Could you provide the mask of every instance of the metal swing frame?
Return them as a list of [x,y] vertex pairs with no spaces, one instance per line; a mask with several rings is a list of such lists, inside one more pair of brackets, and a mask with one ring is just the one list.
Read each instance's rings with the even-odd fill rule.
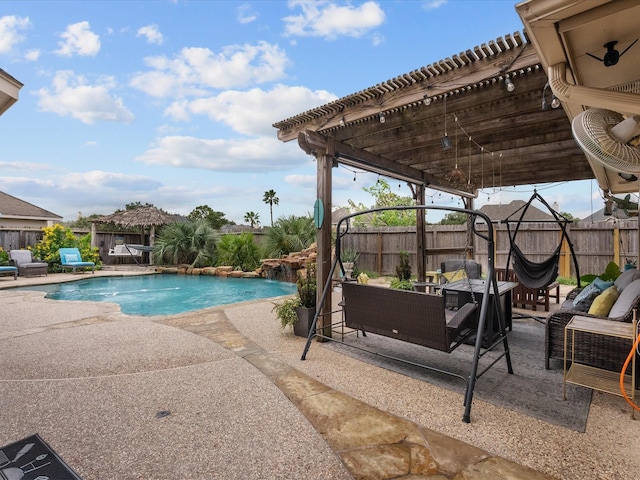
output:
[[[429,370],[447,374],[460,378],[465,382],[464,409],[462,421],[470,424],[470,416],[474,390],[476,380],[486,372],[502,358],[506,359],[508,374],[514,374],[508,344],[505,319],[499,296],[499,291],[495,274],[495,247],[494,234],[489,217],[481,212],[464,208],[437,206],[416,205],[412,206],[385,207],[361,211],[344,217],[337,223],[337,233],[335,245],[335,257],[320,297],[301,359],[305,360],[313,339],[336,341],[352,347],[354,346],[326,335],[316,329],[317,321],[327,296],[333,284],[332,279],[338,265],[343,276],[345,275],[345,269],[341,259],[341,240],[349,232],[350,220],[356,216],[393,210],[440,211],[456,212],[469,215],[472,232],[487,243],[488,261],[487,279],[484,283],[483,293],[476,332],[473,357],[468,377],[465,378],[455,373],[442,370],[436,367],[420,364],[416,364],[407,360],[364,349],[359,347],[354,347],[377,355],[424,368]],[[497,314],[499,325],[499,336],[486,348],[482,348],[483,333],[487,324],[487,316],[490,301],[494,301],[494,310]],[[479,371],[479,364],[480,358],[501,344],[504,349],[488,366]],[[478,217],[484,220],[488,227],[486,235],[476,229],[476,221]]]

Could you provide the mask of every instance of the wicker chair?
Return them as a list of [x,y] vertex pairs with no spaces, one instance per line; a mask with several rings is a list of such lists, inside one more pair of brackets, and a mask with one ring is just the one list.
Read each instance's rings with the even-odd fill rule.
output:
[[[592,334],[585,332],[575,332],[576,360],[584,364],[611,371],[620,371],[621,367],[629,354],[632,344],[630,340]],[[550,369],[550,359],[564,360],[564,349],[565,327],[574,315],[578,315],[595,318],[601,318],[616,322],[631,322],[634,314],[634,309],[640,309],[640,294],[631,303],[631,307],[621,316],[614,318],[591,315],[585,312],[563,308],[549,315],[546,320],[545,349],[545,368]],[[567,301],[572,301],[582,289],[574,289],[567,296]],[[568,345],[567,356],[571,356],[571,345]],[[631,374],[631,365],[626,372]],[[637,380],[636,385],[640,384]]]

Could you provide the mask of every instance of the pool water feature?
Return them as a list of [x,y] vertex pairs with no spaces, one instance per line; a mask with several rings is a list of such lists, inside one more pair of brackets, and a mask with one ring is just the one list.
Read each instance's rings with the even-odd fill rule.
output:
[[118,303],[125,314],[146,316],[163,315],[172,315],[210,307],[293,294],[296,290],[296,284],[265,279],[253,279],[205,276],[155,274],[138,276],[93,278],[57,284],[37,285],[13,289],[46,292],[45,298],[59,300],[90,301]]

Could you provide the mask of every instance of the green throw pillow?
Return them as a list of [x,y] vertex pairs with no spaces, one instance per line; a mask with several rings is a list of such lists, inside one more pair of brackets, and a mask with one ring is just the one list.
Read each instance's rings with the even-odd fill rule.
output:
[[602,317],[607,317],[613,305],[618,298],[619,294],[616,286],[611,286],[595,298],[588,312],[589,314]]

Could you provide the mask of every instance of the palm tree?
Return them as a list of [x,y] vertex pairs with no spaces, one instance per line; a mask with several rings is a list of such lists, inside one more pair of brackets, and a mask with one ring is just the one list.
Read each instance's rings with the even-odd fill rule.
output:
[[265,241],[265,252],[268,258],[279,258],[292,252],[300,251],[310,246],[316,240],[316,228],[312,216],[299,216],[292,215],[288,217],[282,217],[278,219],[273,227],[268,229]]
[[154,246],[154,258],[158,263],[175,264],[189,264],[194,267],[210,266],[214,264],[216,255],[216,231],[204,220],[199,220],[170,224],[163,227]]
[[252,229],[253,227],[259,226],[260,222],[259,221],[259,214],[252,211],[246,213],[244,217],[245,222],[249,222]]
[[273,228],[273,204],[278,205],[279,203],[279,199],[280,198],[276,197],[276,192],[272,189],[265,192],[263,198],[263,202],[270,205],[270,215],[271,225]]

